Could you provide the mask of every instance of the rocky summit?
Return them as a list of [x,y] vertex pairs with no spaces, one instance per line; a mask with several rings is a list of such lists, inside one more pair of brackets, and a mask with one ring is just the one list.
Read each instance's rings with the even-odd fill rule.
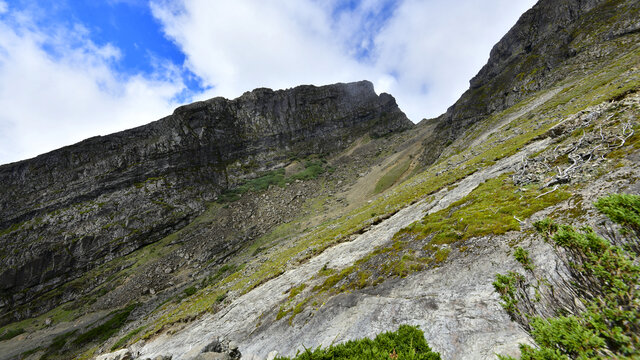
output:
[[411,124],[390,94],[377,94],[369,81],[317,87],[306,85],[284,90],[256,89],[232,100],[216,98],[179,107],[171,115],[141,127],[91,139],[0,168],[0,359],[252,359],[335,358],[410,359],[482,359],[502,357],[527,359],[632,358],[640,357],[638,240],[640,236],[640,4],[635,0],[539,0],[493,48],[488,62],[470,82],[470,88],[440,117]]

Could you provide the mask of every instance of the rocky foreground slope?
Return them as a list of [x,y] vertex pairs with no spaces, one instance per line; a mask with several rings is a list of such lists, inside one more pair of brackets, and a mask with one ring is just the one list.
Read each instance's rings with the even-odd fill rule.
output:
[[[494,48],[488,62],[459,101],[442,116],[412,127],[388,94],[376,95],[368,82],[276,91],[257,89],[235,100],[214,99],[177,109],[173,115],[144,127],[88,141],[27,161],[0,167],[2,222],[2,273],[4,326],[0,331],[0,358],[89,358],[125,347],[138,358],[193,359],[214,356],[255,359],[333,344],[397,329],[401,324],[420,325],[430,346],[447,359],[487,359],[499,354],[519,355],[519,343],[533,344],[527,315],[554,316],[558,311],[577,315],[583,309],[570,254],[546,241],[532,228],[535,221],[548,217],[578,226],[591,225],[599,234],[615,234],[617,227],[591,206],[595,200],[609,193],[639,193],[640,127],[640,4],[631,0],[540,0]],[[495,274],[520,273],[518,283],[524,291],[514,311],[494,289]],[[527,251],[530,270],[525,271],[513,253]],[[613,236],[623,245],[625,237]]]

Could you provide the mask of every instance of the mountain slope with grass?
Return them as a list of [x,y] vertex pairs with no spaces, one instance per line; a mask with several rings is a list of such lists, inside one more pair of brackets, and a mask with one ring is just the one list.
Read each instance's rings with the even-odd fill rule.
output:
[[[173,228],[136,234],[143,242],[37,292],[15,291],[3,306],[21,317],[7,320],[0,332],[0,358],[90,359],[114,351],[127,352],[137,359],[162,357],[176,359],[221,358],[263,359],[277,357],[311,359],[358,351],[373,358],[444,359],[481,359],[502,357],[555,358],[633,356],[638,344],[619,317],[638,318],[635,292],[601,284],[614,267],[592,265],[593,254],[607,253],[628,280],[637,276],[637,218],[640,213],[633,196],[640,193],[640,40],[639,3],[631,0],[542,0],[526,13],[494,48],[487,64],[471,82],[471,87],[446,114],[411,127],[388,94],[375,95],[369,83],[324,88],[301,88],[314,94],[303,112],[281,112],[277,100],[258,102],[264,114],[284,114],[280,123],[297,130],[302,124],[324,127],[320,136],[313,132],[296,155],[265,153],[248,143],[248,160],[227,171],[227,186],[206,185],[205,176],[185,184],[153,179],[130,185],[132,191],[160,207],[188,205],[198,209]],[[71,208],[58,212],[55,227],[46,215],[40,223],[21,223],[13,214],[1,236],[7,244],[16,239],[42,236],[54,247],[60,243],[46,234],[66,229],[63,216],[80,216],[84,208]],[[274,121],[268,116],[252,118],[255,108],[242,103],[253,97],[275,99],[290,93],[260,89],[229,102],[254,123]],[[598,323],[592,308],[608,300],[612,291],[624,300],[625,312]],[[271,149],[276,142],[291,150],[292,134],[267,137],[246,127],[243,134]],[[88,223],[108,214],[114,199],[109,198],[82,214]],[[209,108],[225,101],[216,99],[184,108],[195,114],[219,114]],[[154,218],[154,214],[137,214],[118,201],[121,219],[135,225],[135,216]],[[575,343],[551,334],[576,334],[588,335],[588,346],[578,349]],[[616,335],[584,324],[621,324]],[[141,158],[140,168],[154,168],[168,161]],[[348,109],[340,121],[322,111]],[[10,176],[29,162],[0,168]],[[118,236],[119,227],[100,229],[106,236]],[[47,194],[59,204],[70,197]],[[147,209],[146,202],[139,202],[134,209]],[[193,116],[206,124],[207,116]],[[20,257],[19,251],[2,259]],[[423,336],[427,344],[412,341]]]
[[[147,125],[107,136],[93,138],[29,160],[0,166],[0,183],[3,189],[0,195],[0,245],[0,325],[43,313],[64,302],[80,298],[104,281],[84,282],[80,288],[69,288],[66,284],[114,258],[121,258],[186,226],[207,208],[207,203],[230,196],[229,191],[268,186],[270,182],[284,183],[279,177],[284,164],[314,156],[321,157],[338,152],[363,135],[377,137],[411,128],[411,123],[388,94],[376,95],[371,82],[362,82],[321,87],[306,86],[280,91],[257,89],[234,100],[217,98],[180,107],[170,116]],[[316,165],[290,178],[294,180],[318,176],[321,166]]]

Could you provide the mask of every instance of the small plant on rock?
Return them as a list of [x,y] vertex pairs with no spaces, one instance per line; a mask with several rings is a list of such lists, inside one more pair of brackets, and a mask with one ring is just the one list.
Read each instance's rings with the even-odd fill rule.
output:
[[367,338],[348,342],[323,349],[319,348],[313,350],[305,348],[305,351],[297,354],[294,358],[282,357],[276,357],[275,360],[323,360],[327,359],[336,360],[387,360],[391,359],[422,360],[441,360],[439,353],[432,351],[425,339],[422,331],[415,326],[401,325],[397,331],[393,332],[388,332],[377,335],[373,340]]

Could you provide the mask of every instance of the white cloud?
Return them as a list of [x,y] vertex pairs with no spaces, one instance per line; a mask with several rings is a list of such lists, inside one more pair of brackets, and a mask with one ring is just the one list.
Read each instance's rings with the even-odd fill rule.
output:
[[[370,14],[379,14],[384,4],[375,0],[364,0],[356,8],[332,18],[332,11],[339,1],[323,2],[308,0],[284,1],[279,0],[218,2],[203,0],[152,0],[151,5],[154,15],[163,23],[166,34],[180,47],[187,57],[186,66],[214,89],[205,95],[235,97],[256,87],[285,88],[306,83],[317,85],[366,79],[373,81],[378,92],[386,91],[395,96],[401,107],[413,121],[441,114],[468,88],[468,81],[486,61],[491,47],[513,25],[520,14],[534,4],[536,0],[493,0],[489,1],[463,0],[454,2],[442,0],[404,0],[381,30],[371,23]],[[371,56],[358,60],[357,53],[363,49],[368,50]]]
[[396,80],[387,90],[396,97],[401,108],[415,121],[425,117],[434,117],[442,113],[459,98],[469,85],[468,81],[474,76],[487,61],[491,47],[513,26],[520,15],[536,2],[532,0],[521,1],[505,0],[478,1],[474,0],[442,1],[405,0],[397,10],[394,16],[375,40],[375,47],[378,57],[376,63],[378,72],[395,74]]
[[[486,61],[491,47],[536,0],[461,0],[453,2],[445,0],[402,0],[385,24],[380,24],[379,19],[389,6],[390,0],[363,0],[353,9],[334,11],[343,0],[245,0],[223,1],[197,0],[150,0],[149,5],[154,15],[162,24],[166,36],[175,42],[187,57],[184,66],[200,78],[209,90],[196,96],[198,100],[221,95],[232,99],[255,87],[287,88],[302,84],[318,85],[367,79],[373,82],[378,92],[388,92],[395,96],[401,108],[414,121],[442,114],[468,87],[468,81]],[[0,0],[0,119],[0,164],[25,158],[99,134],[104,134],[147,123],[173,111],[176,95],[185,89],[180,69],[162,59],[154,59],[155,74],[149,75],[124,76],[114,69],[123,54],[113,45],[99,46],[92,42],[90,31],[80,24],[73,27],[40,28],[32,23],[33,13],[44,16],[37,7],[28,7],[32,13],[12,11],[4,0]],[[143,0],[108,0],[112,3],[144,4]]]
[[324,84],[358,80],[367,77],[366,68],[342,52],[340,38],[336,39],[331,32],[329,16],[319,4],[306,0],[289,1],[271,0],[257,1],[247,0],[223,1],[194,0],[177,7],[175,3],[151,2],[154,15],[162,21],[167,35],[174,40],[187,56],[187,67],[202,78],[209,85],[215,87],[213,94],[229,97],[236,97],[248,90],[258,87],[285,88],[305,83]]
[[[0,21],[0,113],[0,164],[30,157],[97,135],[102,135],[147,123],[170,113],[177,104],[171,99],[185,87],[171,66],[159,66],[157,73],[152,76],[123,76],[115,71],[112,65],[120,56],[119,50],[112,45],[98,46],[88,39],[86,30],[81,27],[70,29],[60,27],[44,30],[36,28],[28,22],[15,22],[10,25]],[[14,19],[29,19],[23,14],[19,14]],[[43,45],[47,46],[48,52],[43,51]]]

